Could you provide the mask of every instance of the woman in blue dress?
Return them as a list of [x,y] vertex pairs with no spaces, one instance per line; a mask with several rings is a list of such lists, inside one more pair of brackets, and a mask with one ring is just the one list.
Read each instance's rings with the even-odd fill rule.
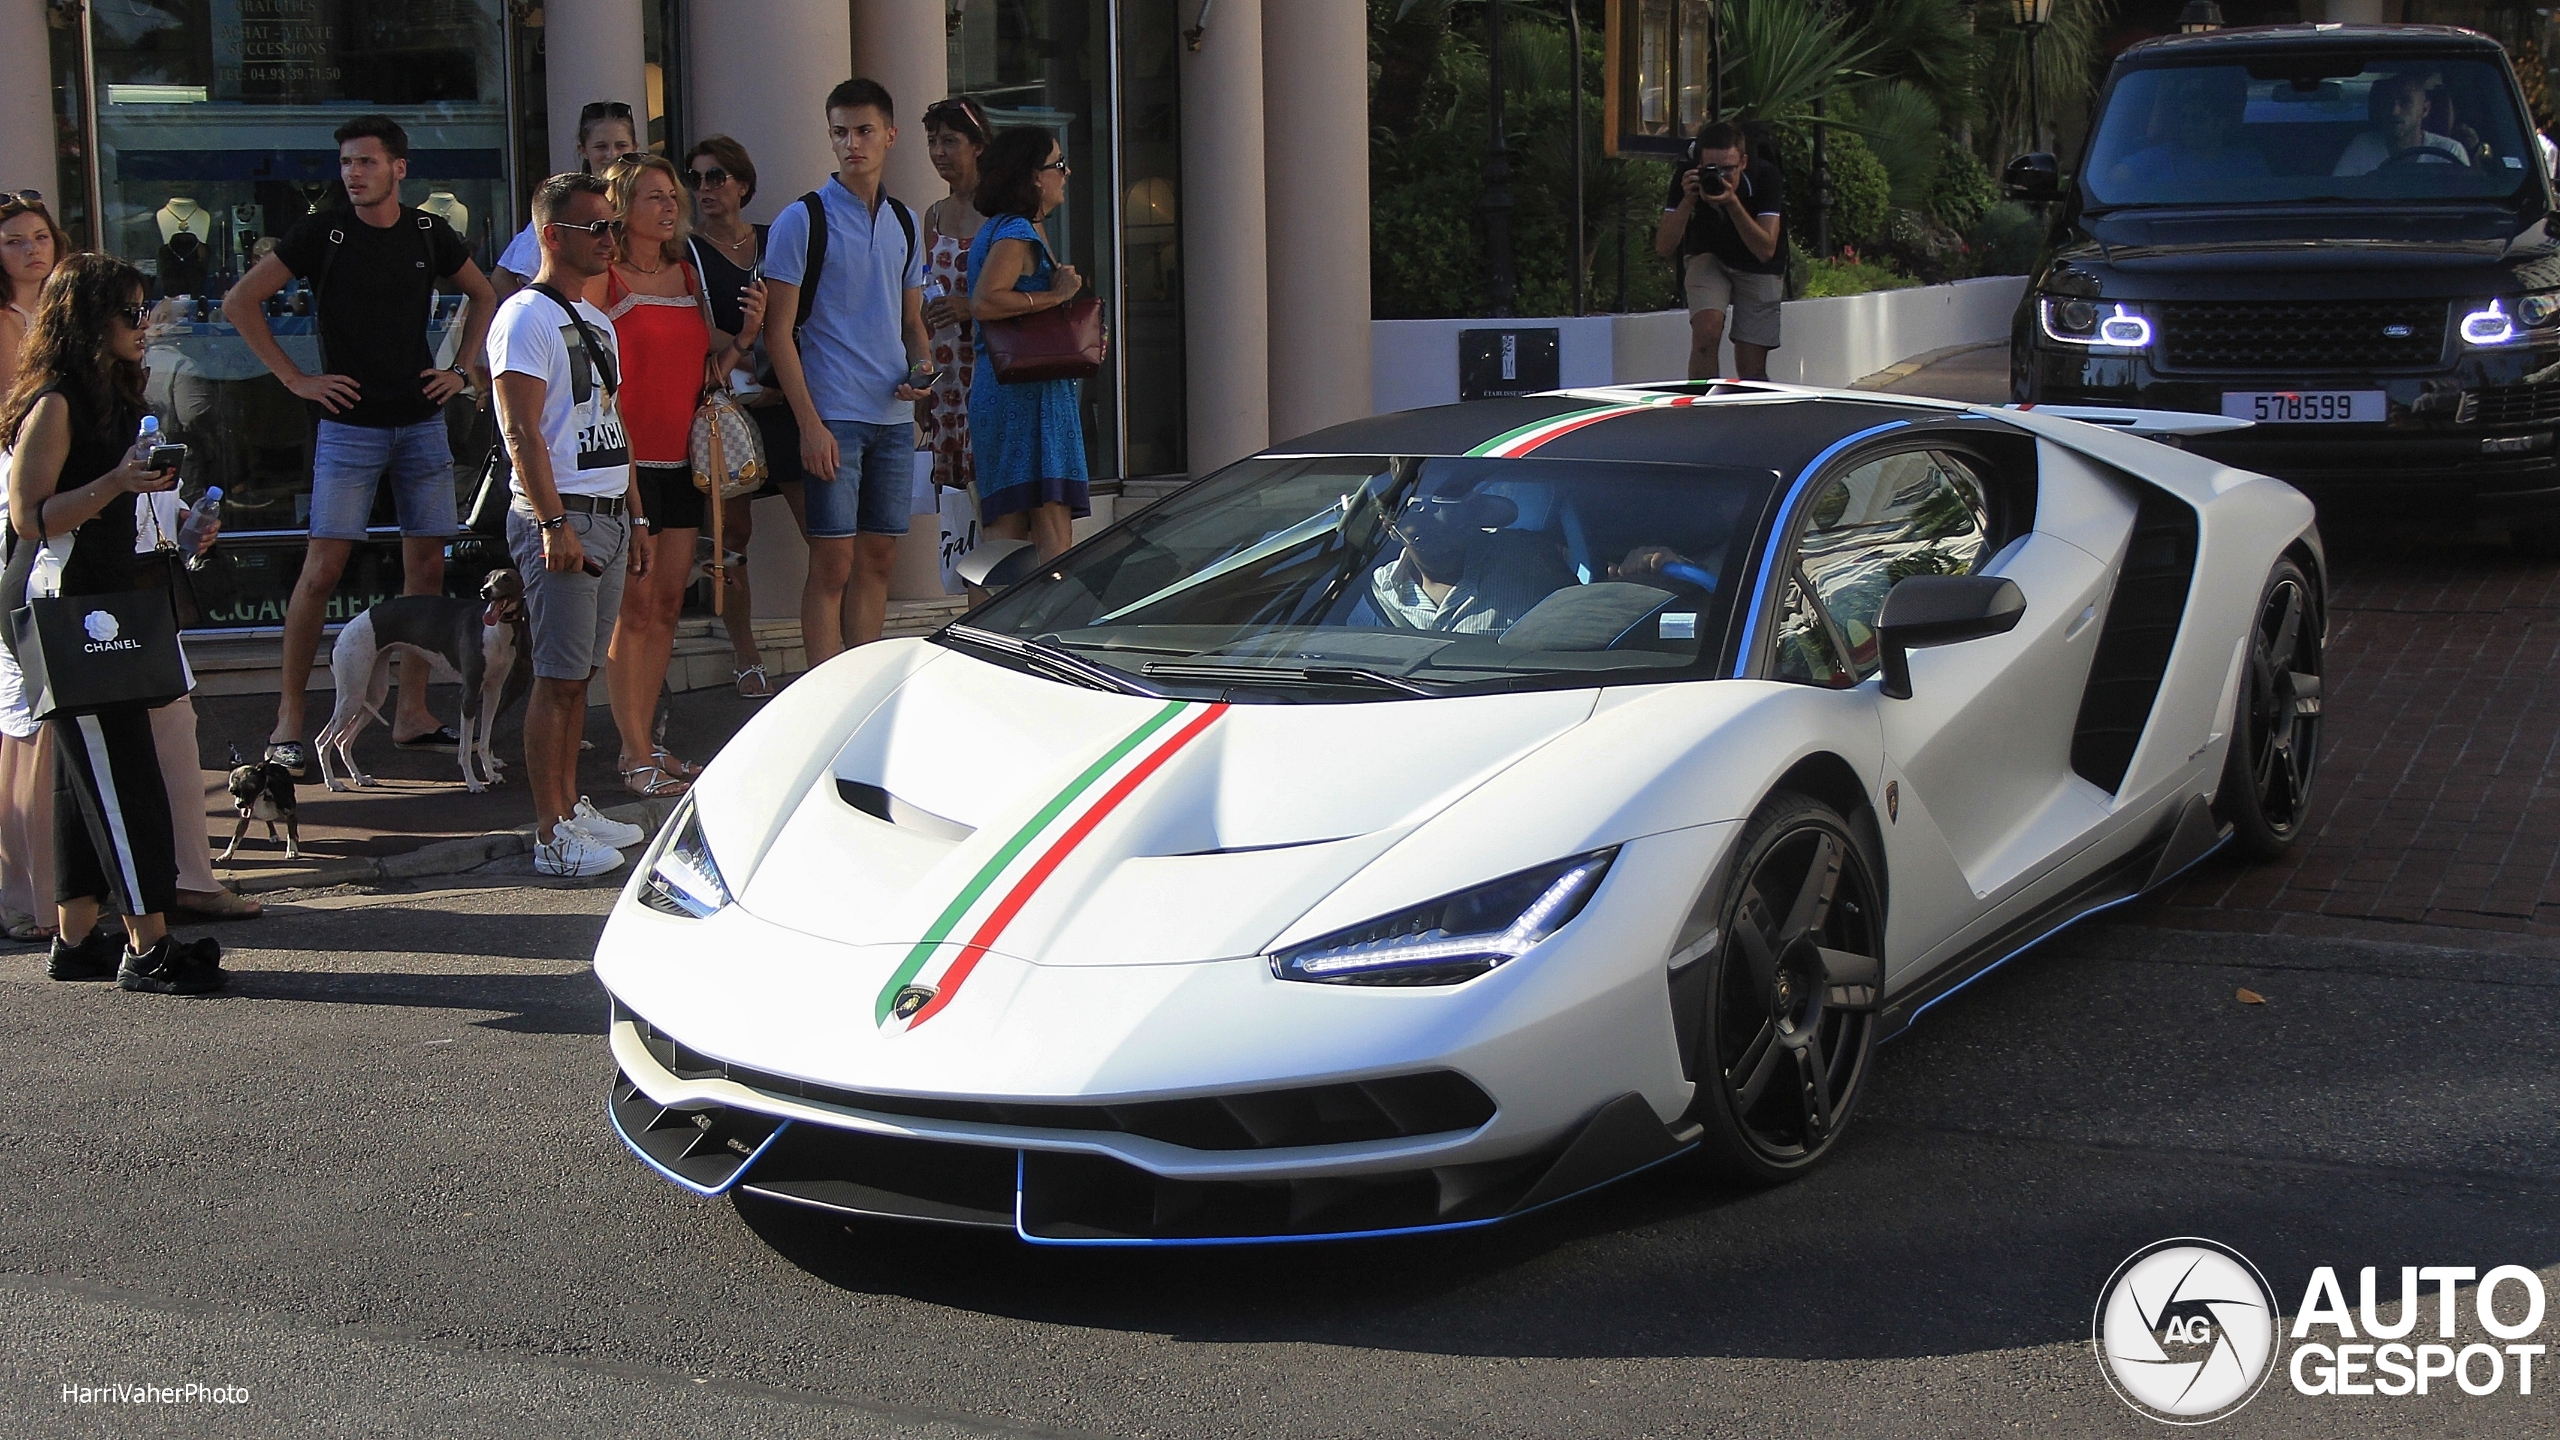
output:
[[1074,267],[1056,264],[1037,226],[1064,200],[1069,169],[1056,139],[1044,129],[1016,128],[999,134],[983,155],[975,204],[987,218],[968,250],[970,309],[982,328],[968,401],[977,498],[984,535],[1033,541],[1043,562],[1068,548],[1071,520],[1090,514],[1089,481],[1077,380],[1053,380],[1011,384],[998,382],[983,334],[983,324],[1065,305],[1085,283]]

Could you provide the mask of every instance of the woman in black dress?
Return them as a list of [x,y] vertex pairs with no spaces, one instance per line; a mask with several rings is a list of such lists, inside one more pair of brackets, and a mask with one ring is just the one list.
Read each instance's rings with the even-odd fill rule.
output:
[[[7,567],[0,575],[0,609],[22,607],[35,561],[52,537],[72,536],[58,591],[66,596],[134,590],[136,495],[173,488],[178,472],[145,468],[145,450],[135,440],[142,415],[146,280],[132,265],[103,255],[83,254],[64,259],[44,286],[16,379],[0,408],[0,432],[12,445]],[[223,987],[219,944],[209,939],[180,944],[165,931],[176,879],[171,817],[147,707],[137,704],[88,715],[48,719],[55,752],[55,893],[60,924],[47,968],[54,979],[116,978],[123,989],[200,995]],[[95,933],[101,899],[112,900],[122,917],[128,944]]]

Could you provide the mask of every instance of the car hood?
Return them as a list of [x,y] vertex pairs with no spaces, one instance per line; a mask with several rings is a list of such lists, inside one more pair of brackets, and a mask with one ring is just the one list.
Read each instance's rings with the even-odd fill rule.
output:
[[2371,210],[2334,207],[2278,210],[2130,210],[2077,218],[2055,249],[2044,289],[2077,292],[2074,271],[2109,298],[2263,298],[2282,291],[2333,297],[2341,284],[2380,297],[2451,297],[2560,283],[2560,271],[2547,225],[2503,209]]
[[[1075,688],[955,653],[907,664],[796,795],[775,795],[784,813],[736,898],[751,915],[856,947],[964,943],[1003,911],[989,951],[1040,966],[1137,965],[1251,956],[1306,910],[1435,814],[1590,717],[1600,692],[1584,690],[1344,704],[1189,704]],[[723,790],[716,774],[700,800],[717,852]]]

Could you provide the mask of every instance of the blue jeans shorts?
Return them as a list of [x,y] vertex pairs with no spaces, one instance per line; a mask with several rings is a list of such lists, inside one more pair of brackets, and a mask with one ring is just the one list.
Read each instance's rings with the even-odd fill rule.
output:
[[363,540],[379,483],[387,471],[392,481],[399,529],[408,537],[448,537],[460,532],[453,461],[445,421],[441,417],[395,428],[356,426],[321,419],[317,426],[309,533],[313,538]]
[[832,481],[809,475],[803,488],[809,538],[845,538],[859,533],[897,536],[907,534],[913,503],[915,432],[912,422],[885,424],[830,420],[825,423],[839,445],[839,469]]

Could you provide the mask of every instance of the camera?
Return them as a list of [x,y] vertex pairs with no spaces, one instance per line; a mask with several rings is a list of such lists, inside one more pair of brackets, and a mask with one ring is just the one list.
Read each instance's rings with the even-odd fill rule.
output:
[[1701,165],[1697,167],[1700,191],[1705,197],[1716,197],[1723,195],[1728,188],[1729,182],[1722,167]]

